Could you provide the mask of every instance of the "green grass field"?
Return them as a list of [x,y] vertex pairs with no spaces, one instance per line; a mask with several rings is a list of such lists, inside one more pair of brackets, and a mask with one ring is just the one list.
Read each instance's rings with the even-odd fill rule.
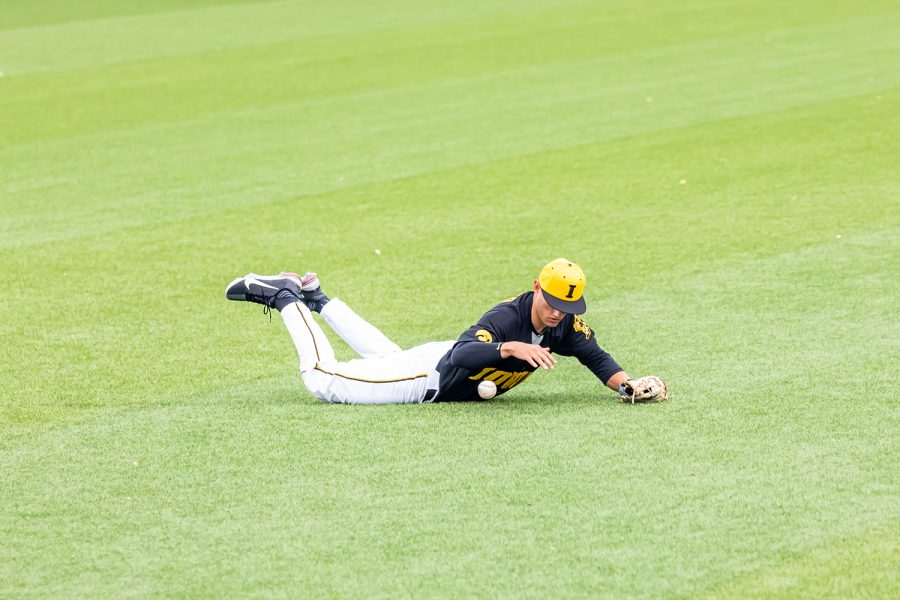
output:
[[[900,376],[900,8],[895,1],[856,2],[487,0],[423,1],[11,0],[0,3],[0,327],[0,597],[327,597],[884,598],[900,596]],[[529,288],[542,264],[563,255],[587,272],[588,321],[607,350],[633,375],[658,374],[670,382],[669,403],[627,407],[571,358],[494,402],[353,408],[319,403],[302,387],[293,346],[278,316],[270,324],[260,307],[226,302],[224,284],[247,271],[317,270],[329,294],[344,299],[403,346],[455,337],[494,303]]]

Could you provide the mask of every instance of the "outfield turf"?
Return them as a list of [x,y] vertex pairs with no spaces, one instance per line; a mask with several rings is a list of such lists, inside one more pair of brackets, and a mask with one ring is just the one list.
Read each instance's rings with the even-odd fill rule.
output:
[[[234,0],[31,0],[0,6],[0,330],[0,597],[568,597],[900,597],[900,406],[900,8],[895,1],[649,1],[257,2]],[[670,403],[624,406],[572,358],[490,403],[381,407],[332,406],[315,401],[301,385],[294,348],[277,314],[270,324],[258,306],[226,302],[224,285],[247,271],[318,270],[328,294],[341,297],[403,346],[456,336],[496,302],[529,288],[542,264],[561,255],[581,263],[588,276],[588,321],[605,347],[633,374],[659,374],[670,383]]]

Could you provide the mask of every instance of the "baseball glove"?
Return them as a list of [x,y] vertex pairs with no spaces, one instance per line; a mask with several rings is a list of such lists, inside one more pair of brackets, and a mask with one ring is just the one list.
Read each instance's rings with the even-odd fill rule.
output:
[[655,376],[647,376],[636,379],[626,380],[620,387],[620,399],[622,402],[641,403],[660,402],[668,399],[667,387],[663,380]]

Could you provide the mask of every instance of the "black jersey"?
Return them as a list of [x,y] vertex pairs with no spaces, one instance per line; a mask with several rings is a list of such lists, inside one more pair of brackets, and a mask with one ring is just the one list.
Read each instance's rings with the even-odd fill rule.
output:
[[534,332],[531,317],[534,292],[527,292],[499,304],[483,315],[478,323],[463,333],[450,351],[442,357],[437,366],[440,375],[439,390],[435,401],[459,401],[480,400],[476,388],[483,379],[496,383],[498,395],[506,392],[526,379],[536,369],[527,362],[513,357],[501,359],[500,346],[503,342],[514,341],[538,344],[557,354],[576,357],[604,383],[622,369],[611,356],[599,347],[592,331],[578,315],[567,314],[554,328],[548,328],[540,335]]

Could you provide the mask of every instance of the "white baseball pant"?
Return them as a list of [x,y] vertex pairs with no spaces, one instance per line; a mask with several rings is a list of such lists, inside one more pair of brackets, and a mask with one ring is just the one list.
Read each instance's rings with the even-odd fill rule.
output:
[[326,323],[362,357],[342,363],[336,360],[332,346],[306,306],[299,301],[284,308],[281,314],[299,355],[301,376],[307,389],[319,399],[332,403],[367,404],[418,403],[425,401],[428,390],[437,390],[439,377],[436,367],[440,359],[454,344],[454,340],[427,343],[404,351],[375,327],[363,319],[341,300],[334,298],[320,312]]

